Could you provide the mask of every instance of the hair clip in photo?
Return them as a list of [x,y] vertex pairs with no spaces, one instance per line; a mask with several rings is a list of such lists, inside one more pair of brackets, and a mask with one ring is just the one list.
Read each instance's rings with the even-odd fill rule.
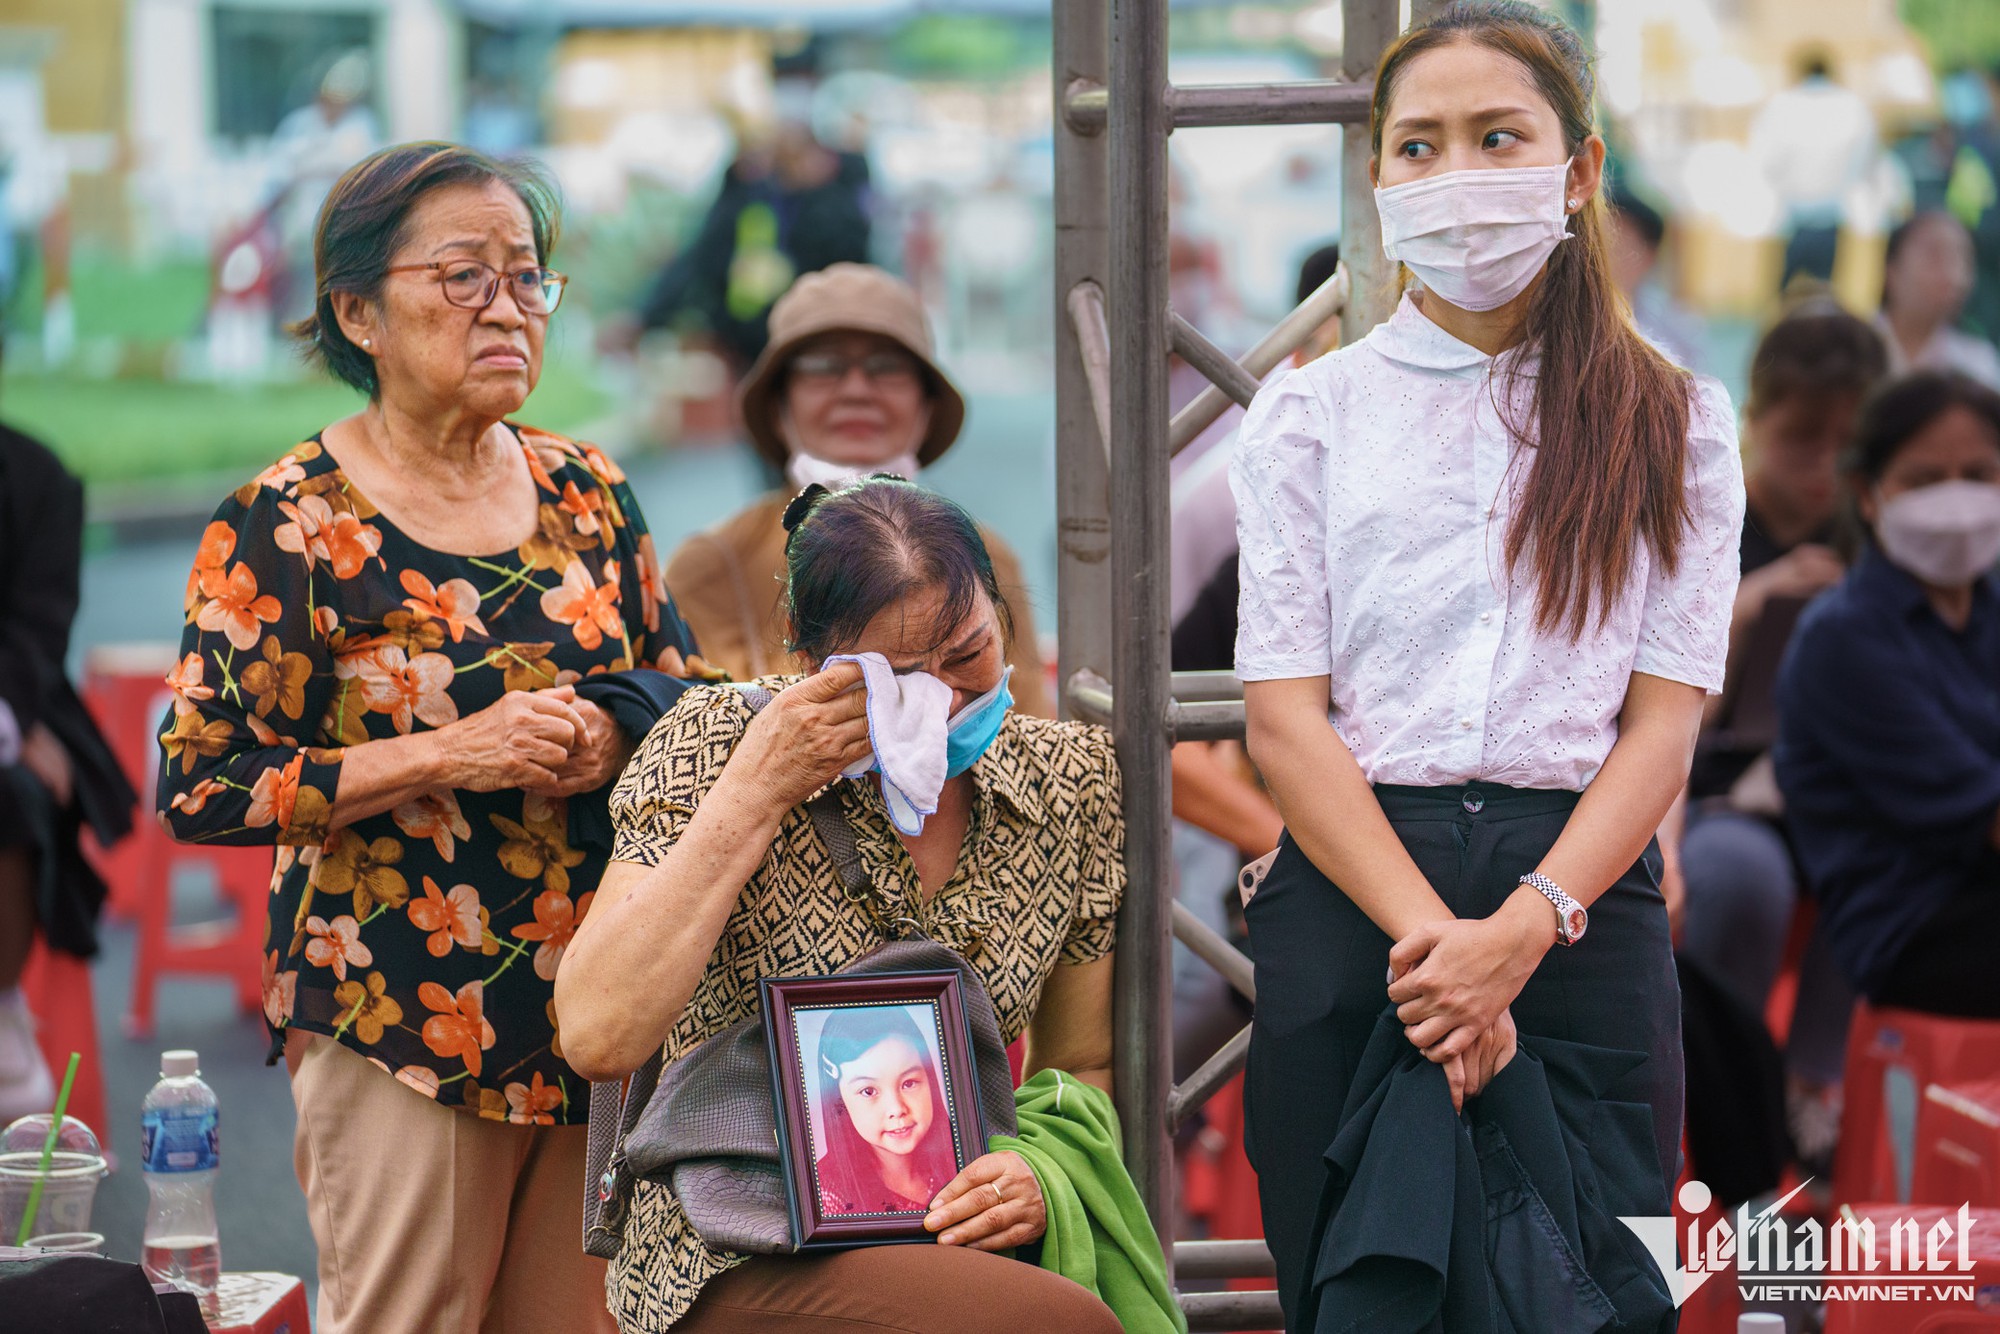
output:
[[839,1069],[837,1064],[829,1058],[823,1055],[820,1058],[821,1068],[827,1079],[837,1082],[839,1078]]
[[808,485],[790,501],[783,512],[782,523],[784,530],[789,534],[798,527],[820,499],[830,493],[826,486],[816,482]]

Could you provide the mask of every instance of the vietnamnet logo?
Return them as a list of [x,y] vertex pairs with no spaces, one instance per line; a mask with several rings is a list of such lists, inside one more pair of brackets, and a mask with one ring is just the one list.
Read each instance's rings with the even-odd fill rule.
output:
[[1931,1208],[1923,1217],[1859,1218],[1845,1207],[1829,1227],[1816,1219],[1790,1220],[1780,1212],[1808,1183],[1804,1183],[1753,1216],[1743,1205],[1734,1218],[1716,1218],[1704,1231],[1698,1216],[1712,1205],[1712,1191],[1697,1179],[1682,1185],[1678,1202],[1691,1219],[1679,1238],[1674,1217],[1623,1217],[1619,1219],[1638,1237],[1665,1277],[1677,1309],[1714,1276],[1736,1269],[1743,1300],[1862,1301],[1973,1301],[1975,1297],[1971,1235],[1975,1222],[1968,1205],[1960,1205],[1955,1215]]

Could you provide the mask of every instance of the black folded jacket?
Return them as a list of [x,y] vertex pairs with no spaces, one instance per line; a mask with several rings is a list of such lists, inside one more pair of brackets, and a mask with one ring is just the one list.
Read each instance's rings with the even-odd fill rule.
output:
[[1601,1100],[1601,1094],[1643,1058],[1640,1054],[1523,1035],[1518,1054],[1461,1116],[1453,1111],[1444,1071],[1410,1046],[1392,1008],[1384,1011],[1364,1050],[1335,1138],[1325,1153],[1327,1174],[1308,1254],[1315,1256],[1293,1327],[1318,1334],[1585,1334],[1606,1328],[1671,1331],[1676,1313],[1665,1282],[1638,1239],[1617,1218],[1656,1212],[1644,1184],[1603,1179],[1577,1126],[1629,1143],[1624,1161],[1651,1158],[1651,1108]]

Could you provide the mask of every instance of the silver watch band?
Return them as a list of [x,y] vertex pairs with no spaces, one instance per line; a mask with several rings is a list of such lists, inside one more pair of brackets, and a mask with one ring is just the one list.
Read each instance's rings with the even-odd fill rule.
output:
[[1531,872],[1521,876],[1519,882],[1536,890],[1549,900],[1556,910],[1558,918],[1558,941],[1565,945],[1572,945],[1581,938],[1587,925],[1588,915],[1583,906],[1566,893],[1555,881],[1539,872]]

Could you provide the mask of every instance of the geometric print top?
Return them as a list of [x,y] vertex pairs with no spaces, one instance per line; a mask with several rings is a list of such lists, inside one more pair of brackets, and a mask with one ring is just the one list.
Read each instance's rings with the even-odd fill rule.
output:
[[568,842],[568,801],[510,791],[433,790],[338,830],[327,826],[345,747],[447,725],[492,705],[507,691],[541,689],[639,664],[679,675],[707,675],[662,584],[656,553],[620,468],[596,448],[513,425],[539,491],[539,531],[517,549],[478,557],[441,553],[406,537],[344,476],[317,436],[297,446],[223,502],[204,534],[189,579],[172,708],[162,722],[158,802],[163,827],[177,840],[277,846],[264,959],[264,1010],[277,1046],[291,1025],[336,1038],[415,1091],[470,1114],[527,1125],[586,1122],[588,1086],[563,1062],[552,1002],[556,966],[592,898],[604,864]]
[[[1124,883],[1121,787],[1110,734],[1102,728],[1009,713],[995,742],[970,770],[975,790],[972,815],[953,876],[928,900],[873,781],[836,781],[834,786],[868,878],[870,894],[859,902],[843,892],[832,857],[803,805],[784,816],[776,841],[744,887],[696,989],[665,1040],[664,1057],[670,1064],[713,1034],[758,1010],[760,978],[835,973],[909,923],[965,958],[987,988],[1005,1041],[1019,1037],[1035,1013],[1044,984],[1056,965],[1089,963],[1110,954]],[[753,715],[740,690],[724,685],[691,688],[647,736],[611,796],[615,860],[660,865],[714,783]],[[609,1282],[610,1306],[623,1329],[658,1331],[681,1319],[707,1280],[747,1258],[705,1247],[666,1186],[639,1181]],[[801,678],[771,676],[757,683],[776,693]]]

